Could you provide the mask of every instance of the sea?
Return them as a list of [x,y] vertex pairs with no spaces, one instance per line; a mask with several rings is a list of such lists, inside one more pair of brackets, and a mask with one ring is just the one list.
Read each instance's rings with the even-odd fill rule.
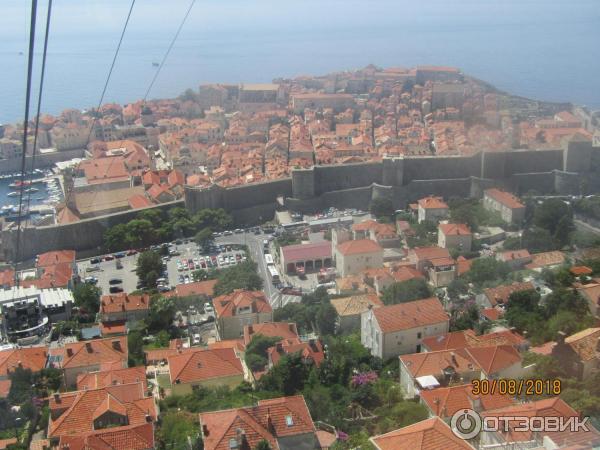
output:
[[[541,100],[568,101],[600,110],[600,4],[597,0],[276,0],[197,0],[150,94],[150,98],[175,97],[188,88],[197,89],[200,83],[268,82],[276,77],[318,74],[363,67],[369,65],[410,67],[421,64],[452,65],[505,91]],[[89,108],[98,102],[130,3],[126,0],[54,0],[42,111],[55,114],[66,108]],[[106,102],[127,103],[143,97],[157,69],[152,63],[161,61],[189,4],[189,0],[137,0],[105,98]],[[23,119],[27,50],[29,2],[21,0],[1,0],[0,9],[0,123],[11,123]],[[39,0],[36,34],[37,61],[41,60],[47,0]],[[38,63],[34,71],[34,81],[40,77]]]

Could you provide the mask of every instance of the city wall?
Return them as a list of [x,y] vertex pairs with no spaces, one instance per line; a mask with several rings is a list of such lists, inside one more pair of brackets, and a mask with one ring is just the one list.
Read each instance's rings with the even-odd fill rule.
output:
[[[498,187],[522,194],[532,191],[541,194],[571,194],[600,192],[600,148],[593,148],[589,142],[571,142],[563,148],[543,151],[521,150],[506,152],[482,152],[469,156],[385,158],[382,162],[329,166],[319,166],[309,169],[293,170],[290,178],[229,188],[214,186],[207,188],[185,187],[185,205],[192,213],[203,208],[223,208],[233,215],[237,226],[249,225],[272,219],[276,210],[283,205],[291,210],[310,212],[329,207],[368,209],[371,199],[379,197],[391,198],[395,208],[405,208],[407,204],[427,195],[474,197],[481,197],[488,187]],[[24,258],[46,251],[67,248],[88,252],[101,246],[104,232],[110,226],[128,221],[140,211],[128,211],[121,213],[85,220],[71,224],[47,227],[27,228],[24,233]],[[2,233],[2,252],[5,258],[14,255],[14,243],[9,232]],[[171,203],[157,207],[172,207]]]
[[[37,154],[35,160],[35,168],[48,168],[54,165],[55,163],[69,160],[75,158],[83,158],[85,150],[83,149],[73,149],[75,150],[56,151],[58,152],[43,154]],[[20,172],[22,162],[21,158],[15,158],[9,159],[0,160],[0,174],[3,173]],[[28,171],[31,170],[32,158],[31,156],[26,156],[26,167]]]

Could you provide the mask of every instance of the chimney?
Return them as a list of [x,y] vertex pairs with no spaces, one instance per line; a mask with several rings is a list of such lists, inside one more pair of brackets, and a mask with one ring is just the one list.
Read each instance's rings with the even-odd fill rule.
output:
[[209,436],[209,432],[208,428],[206,424],[203,424],[202,427],[202,431],[203,437],[207,437]]
[[566,333],[562,331],[557,332],[557,336],[556,341],[558,345],[564,345],[566,336]]
[[73,350],[71,348],[67,348],[66,351],[68,357],[74,356],[73,355]]
[[60,394],[57,392],[53,394],[54,401],[57,403],[60,403]]
[[112,344],[112,348],[118,351],[121,351],[121,344],[119,340],[114,340],[110,343]]
[[147,423],[151,423],[153,420],[152,416],[148,413],[146,413],[145,418],[145,419]]
[[453,365],[456,366],[458,365],[456,357],[456,354],[453,352],[451,352],[451,360]]
[[283,344],[282,342],[278,342],[276,345],[276,351],[279,353],[283,353]]
[[86,350],[89,353],[93,352],[92,351],[92,347],[90,342],[86,342],[85,344]]

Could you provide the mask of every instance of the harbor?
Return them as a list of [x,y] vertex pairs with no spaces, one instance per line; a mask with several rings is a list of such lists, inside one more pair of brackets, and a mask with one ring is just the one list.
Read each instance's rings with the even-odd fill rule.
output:
[[[33,172],[26,174],[23,183],[19,173],[12,173],[0,175],[0,217],[7,222],[15,222],[19,220],[29,220],[35,224],[48,217],[54,215],[56,204],[63,200],[64,196],[60,177],[50,170],[37,169]],[[21,199],[21,189],[23,193],[21,211],[19,216],[19,203]]]

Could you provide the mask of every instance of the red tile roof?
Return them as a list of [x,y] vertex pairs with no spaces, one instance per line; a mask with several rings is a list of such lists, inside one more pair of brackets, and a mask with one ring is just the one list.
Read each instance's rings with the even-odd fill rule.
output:
[[565,341],[579,356],[582,361],[587,362],[585,361],[595,360],[600,361],[600,351],[598,347],[600,340],[600,328],[589,328],[567,337]]
[[447,333],[437,336],[431,336],[423,339],[423,344],[431,351],[447,350],[471,347],[478,347],[496,345],[512,345],[517,346],[525,344],[525,340],[522,336],[515,332],[508,330],[499,331],[480,335],[476,335],[473,330],[464,330]]
[[250,307],[253,314],[254,313],[268,313],[273,311],[263,291],[256,291],[236,290],[230,294],[223,295],[215,298],[213,303],[217,317],[231,317],[236,315],[238,308],[243,308]]
[[103,388],[62,393],[50,398],[49,403],[51,418],[48,428],[48,437],[55,437],[69,435],[76,436],[94,431],[94,417],[110,411],[118,415],[125,415],[130,426],[141,425],[147,422],[146,418],[147,414],[156,421],[157,413],[153,397],[146,397],[143,383],[115,385]]
[[0,286],[6,286],[10,287],[14,286],[14,274],[15,276],[14,270],[10,269],[5,269],[7,270],[0,271]]
[[230,440],[236,438],[238,429],[243,431],[249,448],[254,448],[262,439],[266,439],[273,448],[278,448],[277,441],[278,437],[305,435],[316,431],[311,417],[303,397],[299,396],[292,396],[258,401],[257,406],[204,413],[199,414],[199,418],[203,431],[204,450],[230,450]]
[[95,431],[77,436],[61,436],[59,443],[58,448],[67,448],[70,450],[146,450],[151,448],[155,448],[154,437],[154,427],[152,423],[145,423],[140,425],[116,427],[103,430]]
[[101,296],[100,309],[100,314],[106,314],[145,310],[149,310],[150,297],[148,294],[136,295],[131,295],[124,292],[115,294],[105,295]]
[[138,209],[148,207],[153,205],[153,203],[145,196],[141,194],[137,194],[135,195],[134,195],[128,199],[129,205],[131,209]]
[[378,450],[474,450],[465,440],[459,438],[455,435],[447,424],[438,417],[434,417],[388,433],[370,438],[370,440]]
[[211,298],[214,294],[214,287],[218,280],[207,280],[203,281],[189,283],[185,284],[180,284],[175,287],[175,295],[180,297],[184,297],[198,295],[203,295]]
[[375,241],[368,239],[362,239],[358,240],[353,240],[347,241],[342,243],[337,246],[337,250],[344,256],[381,252],[383,251],[382,247]]
[[[473,386],[470,384],[455,386],[441,387],[430,390],[421,390],[420,395],[421,399],[436,417],[437,416],[443,419],[450,417],[456,412],[462,409],[467,409],[490,410],[504,407],[512,405],[516,403],[511,397],[497,393],[477,396],[473,394]],[[476,409],[475,406],[479,401],[479,405]]]
[[286,263],[292,263],[298,261],[303,261],[307,260],[331,258],[332,254],[332,246],[330,241],[325,240],[320,242],[292,245],[281,247],[284,259]]
[[32,370],[32,372],[37,372],[43,369],[45,366],[48,354],[48,347],[31,347],[29,348],[16,348],[0,351],[0,377],[5,377],[16,368],[20,366],[23,368]]
[[444,202],[442,197],[429,196],[422,199],[418,200],[418,207],[425,209],[448,209],[448,205]]
[[16,438],[9,438],[7,439],[0,439],[0,450],[4,450],[5,449],[10,445],[18,443]]
[[459,235],[472,235],[470,228],[465,224],[456,224],[448,223],[446,224],[440,224],[439,227],[440,232],[447,236],[452,235],[454,236]]
[[419,300],[388,306],[373,309],[373,313],[383,333],[388,333],[420,327],[448,321],[448,315],[437,297],[432,297],[427,299]]
[[[482,415],[492,417],[530,417],[534,416],[539,417],[579,417],[581,415],[559,397],[552,398],[529,402],[483,412]],[[568,430],[552,432],[542,432],[538,433],[538,438],[545,436],[549,438],[556,444],[562,448],[566,448],[571,445],[574,448],[594,448],[600,444],[600,435],[596,429],[588,422],[589,431],[584,431],[572,432]],[[506,441],[513,442],[528,441],[532,439],[531,432],[525,431],[515,431],[520,422],[510,422],[506,424],[509,428],[508,432],[501,432]],[[583,447],[576,447],[580,445]]]
[[316,340],[312,340],[309,342],[302,342],[297,338],[291,340],[287,339],[275,346],[271,347],[266,351],[273,365],[276,365],[283,355],[286,355],[300,353],[305,363],[313,363],[318,368],[324,359],[323,347],[320,341]]
[[439,258],[450,258],[450,254],[448,249],[443,248],[435,246],[429,247],[415,247],[409,251],[414,254],[418,261],[424,261],[431,260]]
[[40,268],[54,265],[62,263],[71,263],[71,264],[75,262],[76,254],[75,250],[62,250],[60,251],[52,251],[40,254],[37,258],[36,267]]
[[526,260],[531,260],[531,256],[528,250],[524,249],[518,250],[510,250],[502,252],[497,255],[497,259],[506,262],[525,259]]
[[574,275],[577,276],[586,275],[590,275],[594,272],[593,271],[592,269],[586,266],[574,266],[570,268],[570,272]]
[[509,208],[514,209],[524,208],[525,206],[513,195],[509,193],[495,188],[485,190],[485,194],[496,201]]
[[128,384],[140,382],[143,384],[145,392],[147,389],[145,366],[138,366],[129,368],[103,371],[83,373],[77,376],[77,390],[94,389],[106,387],[118,384]]
[[125,334],[127,331],[126,321],[122,321],[102,322],[100,324],[100,331],[102,336],[107,337],[110,335],[114,335]]
[[269,322],[265,323],[260,323],[244,326],[243,333],[243,342],[246,347],[251,341],[253,337],[260,334],[266,337],[279,337],[282,339],[295,339],[299,338],[296,323],[278,322]]
[[471,347],[467,349],[467,351],[471,357],[482,369],[488,376],[494,374],[522,361],[522,358],[518,351],[511,345],[496,345],[498,346],[482,347]]
[[98,339],[80,342],[66,344],[63,348],[57,349],[56,353],[62,356],[62,360],[61,367],[65,368],[84,367],[105,363],[109,363],[119,362],[126,365],[128,358],[128,352],[127,339],[125,336],[113,337],[115,338]]
[[535,289],[533,284],[530,282],[516,282],[509,285],[503,285],[493,288],[484,289],[483,293],[491,304],[492,306],[496,306],[498,304],[504,304],[508,303],[511,293],[526,291]]
[[236,355],[233,349],[226,348],[224,349],[202,350],[197,350],[174,355],[168,358],[170,377],[172,383],[187,383],[203,381],[239,375],[243,377],[244,373],[241,362]]

